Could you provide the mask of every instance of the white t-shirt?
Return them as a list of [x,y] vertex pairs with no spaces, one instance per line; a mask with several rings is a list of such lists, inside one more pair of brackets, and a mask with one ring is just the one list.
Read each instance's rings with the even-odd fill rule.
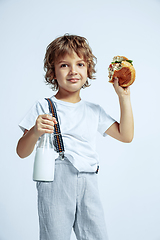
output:
[[[77,103],[72,103],[66,102],[59,100],[52,96],[51,98],[54,103],[56,107],[59,122],[65,149],[65,155],[68,159],[75,167],[75,168],[81,172],[95,172],[97,168],[99,162],[98,155],[96,151],[96,134],[98,130],[103,136],[108,135],[104,132],[116,121],[108,115],[100,106],[83,100]],[[38,116],[42,114],[49,113],[48,102],[44,99],[43,99],[36,102],[24,118],[19,125],[23,132],[26,128],[28,130],[35,125],[36,120]],[[58,153],[56,153],[56,157],[58,158]]]

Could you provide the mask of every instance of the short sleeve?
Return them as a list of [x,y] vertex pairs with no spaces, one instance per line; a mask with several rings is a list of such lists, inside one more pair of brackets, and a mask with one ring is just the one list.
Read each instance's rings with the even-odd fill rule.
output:
[[110,116],[110,115],[105,112],[103,108],[99,106],[99,119],[98,128],[98,132],[105,137],[106,136],[108,135],[104,132],[115,122],[117,121]]
[[19,124],[19,126],[22,130],[24,132],[26,128],[28,130],[32,128],[35,124],[36,120],[38,116],[49,112],[48,107],[47,102],[45,99],[41,101],[37,101],[31,108],[26,115]]

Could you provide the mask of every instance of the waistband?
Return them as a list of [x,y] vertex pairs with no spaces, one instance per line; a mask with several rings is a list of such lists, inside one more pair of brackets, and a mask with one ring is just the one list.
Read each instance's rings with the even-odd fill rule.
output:
[[[69,160],[65,155],[63,160],[59,157],[55,159],[55,164],[58,165],[58,164],[71,165],[72,166],[79,172]],[[98,174],[99,170],[99,166],[97,166],[97,168],[95,172],[87,172],[86,170],[86,173],[94,173]],[[84,170],[83,172],[85,172]]]

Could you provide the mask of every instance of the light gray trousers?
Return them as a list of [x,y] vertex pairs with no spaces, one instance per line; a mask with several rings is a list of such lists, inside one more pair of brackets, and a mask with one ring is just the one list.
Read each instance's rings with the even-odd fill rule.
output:
[[74,231],[78,240],[108,240],[107,235],[103,211],[99,197],[97,182],[97,174],[93,173],[82,173],[78,172],[70,162],[65,158],[65,160],[56,160],[55,173],[55,178],[53,182],[37,182],[38,198],[38,212],[39,216],[40,236],[40,240],[69,240],[71,235],[72,227]]

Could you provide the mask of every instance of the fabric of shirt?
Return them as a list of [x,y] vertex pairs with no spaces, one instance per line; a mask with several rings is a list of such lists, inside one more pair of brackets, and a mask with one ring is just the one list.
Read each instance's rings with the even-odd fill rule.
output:
[[[98,155],[96,151],[96,137],[97,131],[103,136],[108,136],[105,132],[115,121],[112,117],[105,112],[102,107],[96,104],[92,103],[82,100],[76,103],[72,103],[59,100],[52,96],[51,99],[54,103],[56,108],[61,131],[64,144],[65,151],[65,155],[78,171],[83,172],[95,172],[99,164],[99,160]],[[36,102],[32,107],[24,118],[19,125],[23,132],[26,128],[28,130],[35,125],[36,120],[38,116],[49,112],[48,103],[45,99],[43,99]],[[58,153],[56,153],[56,158],[58,158]]]

